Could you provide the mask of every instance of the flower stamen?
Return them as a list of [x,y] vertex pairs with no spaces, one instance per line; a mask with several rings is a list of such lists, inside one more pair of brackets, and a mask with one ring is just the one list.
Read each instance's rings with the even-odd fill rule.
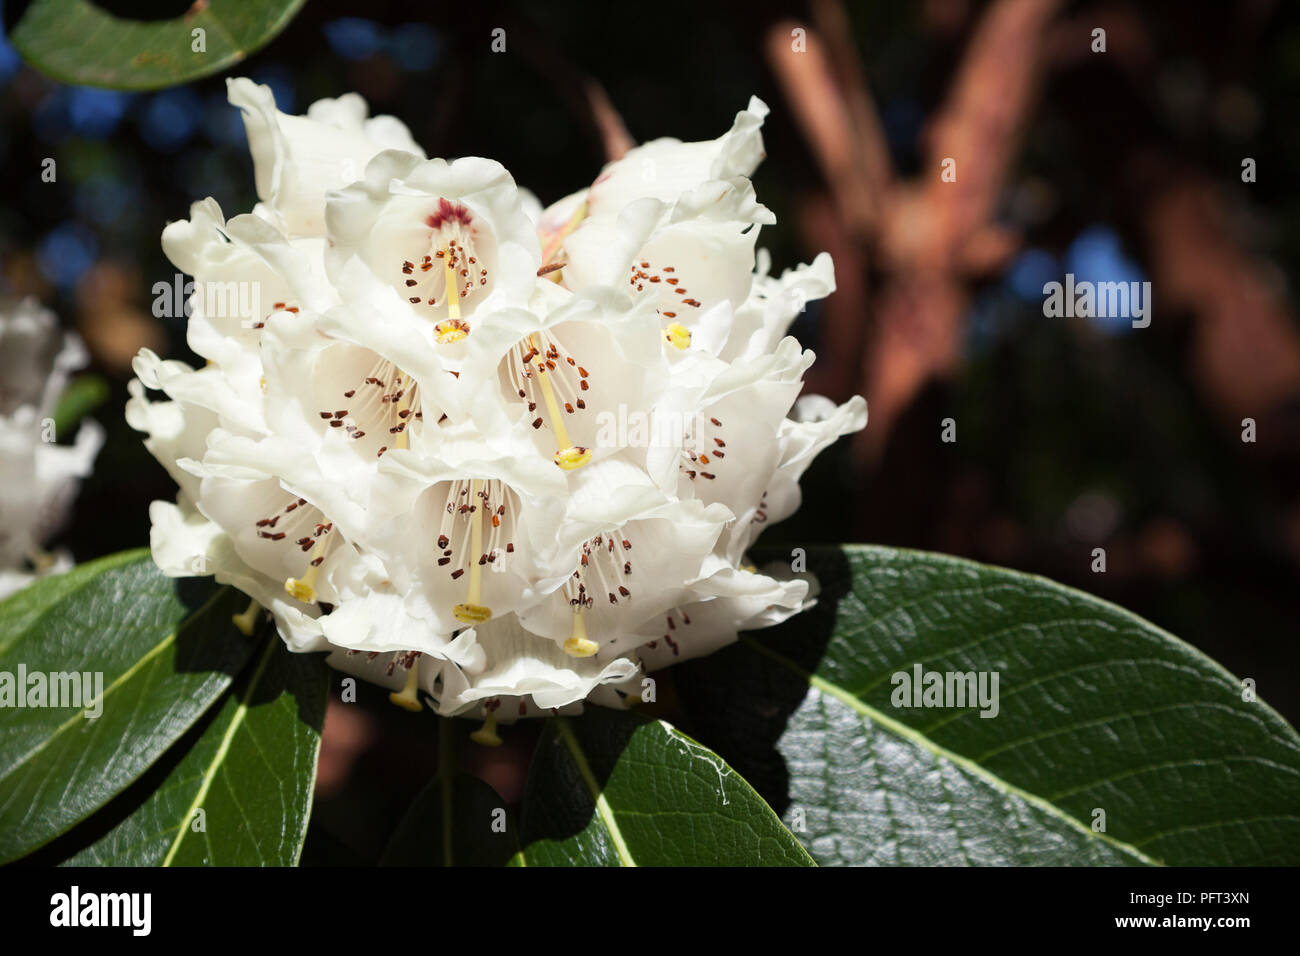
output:
[[456,267],[457,261],[454,240],[450,248],[442,250],[439,254],[444,260],[446,299],[449,318],[438,323],[434,327],[437,343],[442,344],[451,344],[461,341],[469,335],[469,325],[461,319],[460,298],[457,288]]
[[261,606],[257,600],[253,598],[244,612],[232,616],[232,621],[241,633],[251,637],[254,632]]
[[585,607],[579,606],[574,610],[573,619],[573,627],[571,635],[564,643],[563,650],[572,657],[585,658],[593,655],[599,650],[599,645],[587,637],[585,622]]
[[[469,506],[471,542],[468,591],[466,601],[454,607],[453,614],[457,619],[469,623],[481,623],[492,618],[492,609],[482,604],[482,570],[488,559],[483,549],[482,521],[483,513],[488,508],[488,497],[482,490],[482,480],[474,479],[471,484],[471,498],[474,503]],[[477,560],[472,559],[474,555],[480,555]]]
[[511,516],[520,501],[510,488],[497,479],[460,479],[449,482],[436,544],[438,568],[448,568],[451,579],[456,582],[468,573],[466,601],[454,606],[453,613],[457,619],[469,624],[477,624],[492,618],[493,610],[483,602],[484,571],[491,564],[493,570],[499,570],[496,561],[514,553]]
[[497,723],[496,711],[500,705],[500,700],[498,699],[484,705],[483,713],[484,725],[470,734],[470,739],[479,745],[491,747],[499,747],[503,741],[496,731]]
[[566,471],[578,469],[591,460],[592,452],[590,448],[574,444],[571,440],[561,413],[561,400],[550,380],[555,372],[566,365],[577,375],[577,388],[568,387],[563,397],[563,413],[572,414],[587,407],[579,393],[589,390],[588,373],[572,356],[562,356],[557,346],[552,342],[543,350],[538,334],[534,333],[519,342],[512,351],[508,359],[511,378],[517,382],[519,397],[528,400],[529,411],[536,411],[538,404],[534,396],[530,399],[530,384],[536,381],[546,412],[533,421],[533,428],[539,428],[548,421],[555,434],[557,446],[553,459],[556,465]]
[[421,652],[411,651],[395,659],[390,666],[390,674],[394,665],[400,665],[407,670],[402,690],[388,694],[390,702],[408,711],[417,712],[423,709],[418,696],[418,660]]
[[585,613],[594,606],[593,593],[600,591],[606,593],[610,604],[615,605],[632,597],[632,592],[626,583],[615,583],[621,580],[629,582],[634,572],[628,553],[632,547],[630,540],[621,533],[616,532],[606,535],[597,535],[582,545],[579,563],[564,588],[573,612],[572,633],[563,646],[566,653],[576,657],[587,657],[596,653],[600,646],[587,636]]
[[[371,434],[382,440],[385,433],[394,436],[391,448],[409,448],[409,430],[413,422],[424,420],[418,383],[392,362],[378,357],[363,379],[341,393],[348,407],[319,410],[320,417],[328,427],[344,430],[350,439],[359,440]],[[377,453],[380,458],[391,446],[383,445]]]
[[428,253],[418,258],[419,262],[404,259],[401,264],[402,285],[408,302],[412,305],[434,307],[443,304],[447,310],[447,318],[435,325],[438,344],[448,344],[462,340],[469,334],[469,325],[462,320],[461,302],[488,285],[488,270],[475,248],[476,229],[472,212],[462,204],[439,199],[438,209],[424,220],[430,231]]
[[314,536],[316,542],[312,545],[308,566],[301,578],[287,578],[284,585],[285,590],[290,596],[304,603],[315,603],[316,599],[315,584],[320,565],[322,564],[328,551],[332,538],[329,533],[333,526],[329,524],[318,525]]
[[[682,308],[701,309],[703,304],[697,299],[688,296],[688,290],[682,285],[674,267],[668,265],[656,268],[648,259],[632,263],[629,284],[639,293],[648,285],[653,286],[659,293],[659,312],[664,318],[675,320]],[[664,330],[665,342],[680,350],[684,350],[690,346],[691,334],[688,328],[674,320]]]
[[722,437],[722,422],[716,417],[697,417],[685,432],[679,465],[679,469],[693,482],[700,478],[712,481],[716,479],[717,463],[726,458],[728,444]]

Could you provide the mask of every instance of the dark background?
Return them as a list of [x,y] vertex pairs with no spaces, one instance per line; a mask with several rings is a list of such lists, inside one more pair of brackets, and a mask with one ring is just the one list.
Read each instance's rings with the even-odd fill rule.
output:
[[[546,204],[591,182],[619,125],[595,109],[605,94],[633,139],[717,137],[754,92],[772,107],[756,190],[780,221],[760,236],[778,272],[827,249],[835,256],[840,292],[803,314],[793,331],[820,355],[809,386],[839,400],[861,392],[872,408],[869,429],[823,456],[804,480],[805,507],[761,540],[774,547],[858,540],[943,551],[1044,574],[1118,602],[1207,651],[1296,723],[1300,716],[1300,596],[1300,344],[1295,291],[1299,255],[1300,26],[1285,2],[1057,2],[1026,0],[782,4],[657,1],[651,4],[311,2],[278,38],[233,71],[272,85],[285,112],[352,90],[406,122],[430,155],[495,157]],[[240,118],[225,102],[224,75],[158,93],[129,94],[60,85],[23,66],[10,46],[0,43],[0,294],[37,294],[86,339],[110,396],[93,413],[110,435],[61,540],[80,560],[148,542],[147,502],[174,496],[173,486],[122,420],[130,358],[142,344],[174,357],[186,356],[181,320],[153,318],[153,283],[175,277],[157,241],[163,225],[209,194],[232,216],[256,201]],[[1113,321],[1043,317],[1042,284],[1068,272],[1081,279],[1153,282],[1153,324],[1139,331]],[[374,721],[397,727],[389,707],[332,739],[371,740],[371,765],[428,763],[407,749],[408,724],[375,742]],[[332,788],[350,769],[322,763],[323,813],[345,816],[361,796]],[[956,158],[958,182],[940,183],[940,161]],[[43,158],[57,159],[58,183],[40,182]],[[1090,571],[1094,547],[1107,549],[1107,573]],[[1242,183],[1242,158],[1256,159],[1258,182]],[[493,28],[506,29],[507,52],[490,52]],[[792,28],[807,30],[806,52],[791,52]],[[942,419],[956,420],[957,442],[940,441]],[[1241,441],[1242,418],[1256,420],[1257,442]],[[1106,53],[1090,50],[1095,27],[1107,30]],[[394,787],[381,771],[369,787]]]

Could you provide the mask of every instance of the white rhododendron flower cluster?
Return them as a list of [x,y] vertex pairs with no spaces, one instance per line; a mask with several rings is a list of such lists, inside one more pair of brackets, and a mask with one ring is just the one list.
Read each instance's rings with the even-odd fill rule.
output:
[[82,479],[89,475],[104,438],[101,427],[91,420],[81,423],[73,444],[56,444],[54,410],[71,373],[87,364],[87,356],[81,341],[71,333],[62,332],[55,316],[32,298],[15,303],[0,303],[0,599],[23,587],[40,575],[65,571],[73,565],[69,554],[45,552],[43,545],[64,522]]
[[418,710],[423,695],[443,714],[483,715],[489,741],[495,721],[580,707],[584,699],[617,707],[640,698],[643,673],[731,643],[739,630],[780,622],[809,602],[807,580],[759,573],[744,558],[760,529],[797,509],[799,476],[823,447],[866,423],[865,402],[796,399],[813,356],[784,334],[804,304],[835,288],[829,256],[775,278],[755,246],[760,227],[774,221],[747,179],[762,157],[763,104],[755,98],[724,136],[709,142],[650,141],[607,166],[592,185],[544,210],[498,163],[484,158],[428,159],[397,119],[374,117],[355,94],[315,103],[304,117],[278,113],[269,90],[241,79],[230,82],[230,100],[244,112],[261,203],[228,221],[210,198],[162,233],[166,255],[195,280],[187,342],[207,365],[197,369],[141,351],[127,417],[181,488],[176,501],[151,506],[153,554],[168,575],[210,574],[241,589],[273,615],[285,643],[295,651],[329,650],[331,665],[391,688],[394,701]]

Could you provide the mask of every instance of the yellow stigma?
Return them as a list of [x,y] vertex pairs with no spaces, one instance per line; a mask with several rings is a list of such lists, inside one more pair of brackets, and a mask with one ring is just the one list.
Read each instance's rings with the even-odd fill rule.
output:
[[585,624],[585,609],[579,608],[574,612],[573,629],[571,637],[564,642],[563,649],[568,655],[579,658],[585,658],[594,655],[599,649],[599,644],[587,638]]
[[570,446],[556,452],[554,458],[555,463],[563,470],[575,470],[586,464],[592,457],[591,449],[580,446]]
[[490,608],[481,604],[482,566],[480,559],[483,554],[482,545],[482,523],[483,513],[486,509],[485,501],[481,495],[482,481],[475,478],[471,483],[471,500],[473,509],[470,514],[471,536],[468,592],[465,603],[457,604],[453,609],[453,615],[459,620],[473,624],[481,623],[493,617]]
[[485,712],[483,726],[469,735],[472,741],[483,746],[496,747],[502,745],[502,740],[496,731],[497,720],[495,710]]
[[250,601],[248,608],[240,614],[232,615],[232,620],[236,627],[246,636],[253,636],[261,606],[255,599]]
[[286,593],[297,600],[306,603],[315,603],[317,599],[315,585],[319,567],[322,563],[332,536],[327,532],[318,538],[310,553],[308,567],[301,578],[287,578],[284,585]]
[[468,323],[458,318],[453,318],[434,325],[435,337],[438,344],[443,345],[452,344],[463,340],[468,337],[470,330]]
[[674,322],[664,330],[665,339],[668,343],[680,350],[685,350],[691,345],[691,331],[680,323]]
[[303,579],[289,578],[285,580],[285,591],[292,597],[304,603],[314,603],[316,599],[314,587],[314,568],[309,570]]
[[492,612],[489,607],[474,603],[466,602],[455,606],[453,610],[454,616],[461,621],[472,624],[482,623],[492,618]]
[[417,712],[423,709],[418,697],[418,658],[407,671],[403,689],[399,692],[393,692],[389,694],[390,702],[408,711]]
[[549,419],[556,436],[558,449],[554,457],[555,464],[565,470],[574,470],[583,466],[592,458],[591,450],[582,446],[576,446],[571,442],[549,379],[550,372],[546,370],[541,357],[544,353],[535,335],[529,335],[529,342],[539,358],[536,366],[536,377],[539,383],[547,409]]

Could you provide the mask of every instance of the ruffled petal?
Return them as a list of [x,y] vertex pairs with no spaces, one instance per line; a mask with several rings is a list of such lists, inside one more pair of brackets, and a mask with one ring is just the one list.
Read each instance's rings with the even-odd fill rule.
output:
[[257,193],[289,235],[322,235],[324,228],[325,194],[359,178],[370,159],[382,150],[397,149],[422,159],[423,151],[415,144],[405,126],[391,116],[366,120],[367,106],[356,93],[312,104],[306,117],[285,114],[277,110],[270,87],[257,85],[244,77],[227,80],[229,102],[241,109],[254,165]]

